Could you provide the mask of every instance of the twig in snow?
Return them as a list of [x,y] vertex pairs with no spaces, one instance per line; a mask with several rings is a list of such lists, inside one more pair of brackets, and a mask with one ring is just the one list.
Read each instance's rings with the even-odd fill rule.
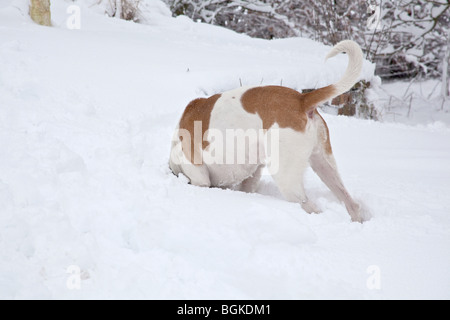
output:
[[412,93],[410,96],[410,99],[409,104],[407,117],[410,118],[412,105],[413,95]]
[[415,76],[410,82],[403,96],[403,98],[406,98],[407,94],[413,83],[417,80],[418,76]]
[[431,92],[428,96],[427,99],[429,100],[432,96],[438,86],[439,86],[440,82],[436,82],[436,84]]

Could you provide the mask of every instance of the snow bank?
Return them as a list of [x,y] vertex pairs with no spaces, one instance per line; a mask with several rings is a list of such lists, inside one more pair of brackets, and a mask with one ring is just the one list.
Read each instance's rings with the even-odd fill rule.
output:
[[[445,126],[411,127],[404,125],[378,123],[324,115],[330,126],[335,154],[343,177],[349,189],[365,206],[372,219],[363,225],[351,223],[345,209],[310,170],[306,178],[308,193],[323,209],[322,215],[306,215],[298,205],[283,201],[269,177],[265,177],[258,194],[246,194],[224,190],[198,188],[185,184],[170,173],[167,164],[172,132],[187,102],[198,95],[207,95],[243,84],[284,84],[298,89],[323,86],[339,79],[347,65],[345,55],[324,63],[328,47],[303,39],[268,41],[254,39],[220,28],[194,23],[184,18],[170,18],[158,1],[147,1],[148,25],[141,25],[107,18],[87,1],[80,2],[82,30],[65,29],[66,9],[72,1],[53,1],[53,29],[36,26],[27,18],[25,0],[0,8],[0,298],[265,298],[367,298],[450,298],[450,209],[449,129]],[[369,80],[373,75],[373,65],[366,61],[362,78]],[[371,285],[373,277],[381,279],[380,286]]]

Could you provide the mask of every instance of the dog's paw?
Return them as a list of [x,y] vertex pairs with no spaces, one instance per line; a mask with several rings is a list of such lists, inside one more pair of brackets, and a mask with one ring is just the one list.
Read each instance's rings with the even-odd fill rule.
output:
[[351,221],[354,222],[363,223],[365,220],[362,215],[362,208],[360,204],[356,202],[355,202],[348,206],[346,206],[349,213],[351,217]]
[[308,213],[310,214],[314,213],[317,214],[321,213],[321,211],[317,206],[317,205],[309,200],[305,200],[307,201],[302,201],[301,205],[303,209],[304,210]]

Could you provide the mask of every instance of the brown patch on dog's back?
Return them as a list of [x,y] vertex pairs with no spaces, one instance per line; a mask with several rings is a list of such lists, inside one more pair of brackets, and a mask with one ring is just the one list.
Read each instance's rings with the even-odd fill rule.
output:
[[321,88],[305,94],[302,94],[290,88],[278,86],[268,86],[251,88],[244,93],[241,99],[242,105],[247,112],[259,115],[263,122],[263,129],[269,129],[275,122],[282,128],[291,128],[296,131],[304,132],[309,117],[313,118],[317,106],[321,103],[333,97],[336,91],[333,85],[327,87]]
[[[211,113],[216,102],[221,96],[221,94],[217,94],[209,98],[201,98],[193,100],[186,108],[181,118],[179,128],[186,130],[190,133],[190,145],[188,141],[184,141],[180,135],[180,139],[182,142],[182,148],[186,158],[190,159],[191,163],[198,165],[202,164],[201,156],[202,152],[209,144],[207,141],[203,141],[203,137],[206,131],[209,129]],[[201,137],[194,137],[194,132],[195,122],[197,122],[200,121],[202,125]],[[201,163],[195,163],[194,159],[199,159]]]
[[297,131],[304,131],[307,123],[307,116],[302,106],[302,94],[292,89],[279,86],[265,86],[252,88],[246,91],[241,98],[241,102],[245,110],[250,113],[259,115],[263,122],[263,129],[269,129],[275,122],[282,128],[291,128]]

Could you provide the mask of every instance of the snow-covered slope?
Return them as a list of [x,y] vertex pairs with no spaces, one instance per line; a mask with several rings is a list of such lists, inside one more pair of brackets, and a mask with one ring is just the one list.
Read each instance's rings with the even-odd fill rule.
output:
[[[346,56],[324,62],[328,47],[305,39],[268,41],[253,39],[216,27],[194,23],[184,18],[172,18],[160,1],[147,1],[147,25],[140,25],[108,18],[100,14],[101,8],[89,8],[87,0],[81,3],[81,30],[66,30],[68,1],[53,1],[53,28],[36,27],[27,16],[26,1],[16,0],[0,10],[0,298],[287,298],[450,298],[450,129],[439,123],[418,127],[379,123],[324,115],[330,126],[332,142],[341,173],[349,189],[364,205],[372,218],[363,225],[352,223],[344,208],[311,171],[307,176],[309,195],[324,209],[321,215],[306,215],[298,205],[283,201],[269,177],[265,177],[258,194],[247,194],[223,190],[196,188],[173,176],[167,166],[171,135],[186,104],[193,98],[244,85],[280,83],[298,89],[324,86],[339,79],[346,67]],[[363,78],[372,78],[373,66],[366,62]]]

